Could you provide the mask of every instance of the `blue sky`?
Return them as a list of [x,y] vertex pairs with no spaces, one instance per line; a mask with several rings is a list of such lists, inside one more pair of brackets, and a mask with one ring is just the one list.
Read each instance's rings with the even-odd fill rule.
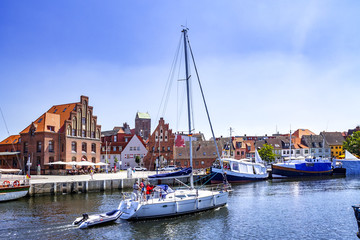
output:
[[[80,95],[88,96],[103,130],[108,130],[127,121],[133,128],[136,111],[149,112],[152,117],[152,127],[156,126],[161,99],[181,32],[181,24],[190,27],[189,35],[207,100],[216,135],[228,136],[230,127],[234,128],[234,135],[254,135],[273,134],[276,129],[283,133],[300,128],[307,128],[317,133],[321,131],[344,131],[360,124],[360,112],[357,108],[359,90],[360,40],[360,3],[356,1],[162,1],[81,1],[77,0],[47,1],[23,1],[1,0],[0,5],[0,72],[1,87],[0,103],[10,134],[17,134],[53,105],[80,101]],[[198,98],[194,97],[195,129],[205,133],[209,139],[209,128]],[[164,118],[174,130],[186,130],[186,126],[176,122],[176,100],[170,100]],[[0,120],[0,139],[7,138],[4,122]],[[177,84],[173,84],[172,96],[176,96]],[[194,85],[194,95],[199,94]]]

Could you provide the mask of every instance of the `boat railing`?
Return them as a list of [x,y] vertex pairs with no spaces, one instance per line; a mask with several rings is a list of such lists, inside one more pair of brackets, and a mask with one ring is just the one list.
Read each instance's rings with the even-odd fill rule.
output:
[[122,193],[122,200],[130,200],[137,201],[142,204],[152,204],[157,203],[162,201],[171,202],[176,202],[182,200],[183,198],[192,199],[197,199],[199,196],[199,190],[207,190],[214,195],[219,192],[226,191],[231,191],[231,185],[229,184],[223,185],[225,184],[218,184],[214,185],[211,185],[204,187],[195,188],[189,191],[189,188],[185,187],[179,187],[174,191],[169,192],[163,191],[154,191],[150,194],[146,194],[146,192],[142,192],[134,193],[136,192],[126,193]]

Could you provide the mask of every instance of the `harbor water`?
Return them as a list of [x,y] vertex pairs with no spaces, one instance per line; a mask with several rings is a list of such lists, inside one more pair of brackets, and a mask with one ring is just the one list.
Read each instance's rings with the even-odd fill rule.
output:
[[114,223],[82,230],[71,226],[72,221],[84,213],[99,213],[109,211],[117,207],[121,197],[121,191],[107,191],[102,193],[72,194],[56,196],[47,196],[29,197],[14,201],[0,203],[0,233],[1,239],[356,239],[357,226],[351,205],[360,204],[360,177],[354,178],[316,179],[291,181],[287,180],[271,180],[234,186],[234,191],[230,194],[227,206],[195,214],[163,219],[129,222],[120,219]]

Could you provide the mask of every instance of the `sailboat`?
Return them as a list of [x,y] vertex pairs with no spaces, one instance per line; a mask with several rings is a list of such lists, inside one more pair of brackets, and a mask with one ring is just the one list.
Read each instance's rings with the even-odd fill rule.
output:
[[[133,193],[120,202],[118,209],[122,212],[120,219],[132,220],[158,218],[172,216],[187,214],[211,209],[226,205],[228,197],[228,190],[221,185],[210,189],[200,188],[195,188],[194,185],[193,174],[191,170],[190,177],[190,186],[184,189],[178,189],[174,190],[166,185],[160,185],[154,188],[154,193],[145,197],[139,196],[135,193]],[[189,78],[190,80],[188,61],[188,51],[190,50],[193,59],[193,57],[187,33],[189,29],[183,28],[182,32],[184,43],[186,80],[187,98],[188,118],[189,136],[193,135],[192,134],[191,109],[190,111],[191,101],[189,92]],[[198,77],[199,84],[208,118],[216,148],[217,147],[204,96],[199,79]],[[191,137],[189,142],[190,146],[190,165],[192,166],[193,159],[192,152],[192,141]],[[220,158],[219,152],[217,148],[218,157]],[[197,70],[195,65],[196,74]]]

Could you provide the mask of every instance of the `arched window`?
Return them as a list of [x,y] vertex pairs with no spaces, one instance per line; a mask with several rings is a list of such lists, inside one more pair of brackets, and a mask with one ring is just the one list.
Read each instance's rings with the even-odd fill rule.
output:
[[71,132],[71,127],[72,126],[68,125],[67,130],[67,135],[70,136],[72,131]]
[[72,157],[72,161],[75,162],[76,162],[76,157]]
[[95,163],[96,163],[96,158],[94,157],[92,157],[92,162]]
[[96,151],[96,145],[97,144],[93,143],[91,145],[91,150],[94,154]]
[[99,139],[100,139],[100,130],[98,129],[97,131],[96,138]]
[[81,134],[81,126],[82,112],[80,108],[78,109],[77,118],[77,131],[76,136],[80,136]]
[[77,122],[77,118],[75,117],[73,117],[72,122],[72,136],[76,136]]

